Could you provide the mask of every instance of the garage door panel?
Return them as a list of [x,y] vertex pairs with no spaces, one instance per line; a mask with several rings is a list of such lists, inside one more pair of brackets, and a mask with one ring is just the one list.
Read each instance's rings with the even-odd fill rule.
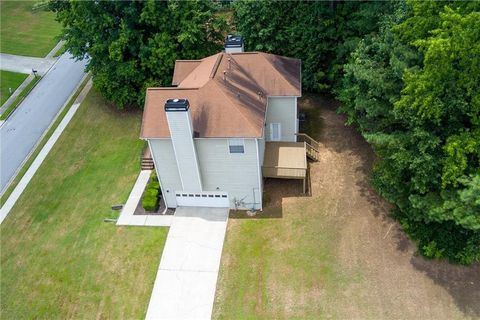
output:
[[211,207],[230,207],[229,199],[227,193],[222,192],[214,193],[215,192],[207,193],[196,193],[180,192],[176,192],[176,200],[178,206],[188,206]]

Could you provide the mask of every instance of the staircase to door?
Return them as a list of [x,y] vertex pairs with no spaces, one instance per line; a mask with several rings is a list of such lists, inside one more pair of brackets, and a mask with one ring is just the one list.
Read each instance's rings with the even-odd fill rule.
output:
[[298,143],[299,142],[305,142],[306,146],[306,150],[307,156],[310,160],[314,161],[318,161],[320,156],[319,147],[320,146],[319,142],[314,139],[308,135],[303,133],[299,133],[297,134],[296,134]]
[[150,148],[147,146],[143,151],[141,157],[141,170],[153,170],[154,168],[154,163],[153,159],[151,155]]

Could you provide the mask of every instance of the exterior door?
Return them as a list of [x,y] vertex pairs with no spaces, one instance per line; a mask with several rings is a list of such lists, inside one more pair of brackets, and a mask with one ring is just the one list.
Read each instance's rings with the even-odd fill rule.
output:
[[178,191],[175,193],[176,197],[176,201],[178,206],[186,206],[209,207],[230,207],[229,199],[227,193],[223,192],[208,192],[198,193],[182,192]]
[[279,123],[271,123],[270,126],[270,140],[273,141],[280,141],[281,139],[281,124]]

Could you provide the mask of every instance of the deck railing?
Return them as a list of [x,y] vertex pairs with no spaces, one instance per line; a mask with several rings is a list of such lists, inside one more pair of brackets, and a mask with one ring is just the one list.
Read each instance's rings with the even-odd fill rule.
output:
[[306,169],[299,168],[277,167],[267,167],[263,166],[262,168],[262,172],[264,177],[277,178],[284,178],[289,179],[287,178],[294,179],[305,178],[307,173]]
[[304,133],[298,133],[296,134],[297,138],[297,142],[305,142],[307,156],[311,159],[318,162],[320,153],[319,154],[320,146],[319,142],[314,139],[308,135]]

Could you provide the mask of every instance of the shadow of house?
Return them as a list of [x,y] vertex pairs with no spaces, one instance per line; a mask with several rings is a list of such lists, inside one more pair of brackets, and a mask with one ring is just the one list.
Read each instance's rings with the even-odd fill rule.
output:
[[230,213],[230,219],[279,219],[283,218],[284,200],[287,198],[293,198],[308,197],[303,192],[303,180],[287,179],[272,179],[266,178],[264,185],[264,196],[263,200],[264,206],[263,211],[259,212],[252,216],[247,213],[247,211],[239,210],[232,210]]

